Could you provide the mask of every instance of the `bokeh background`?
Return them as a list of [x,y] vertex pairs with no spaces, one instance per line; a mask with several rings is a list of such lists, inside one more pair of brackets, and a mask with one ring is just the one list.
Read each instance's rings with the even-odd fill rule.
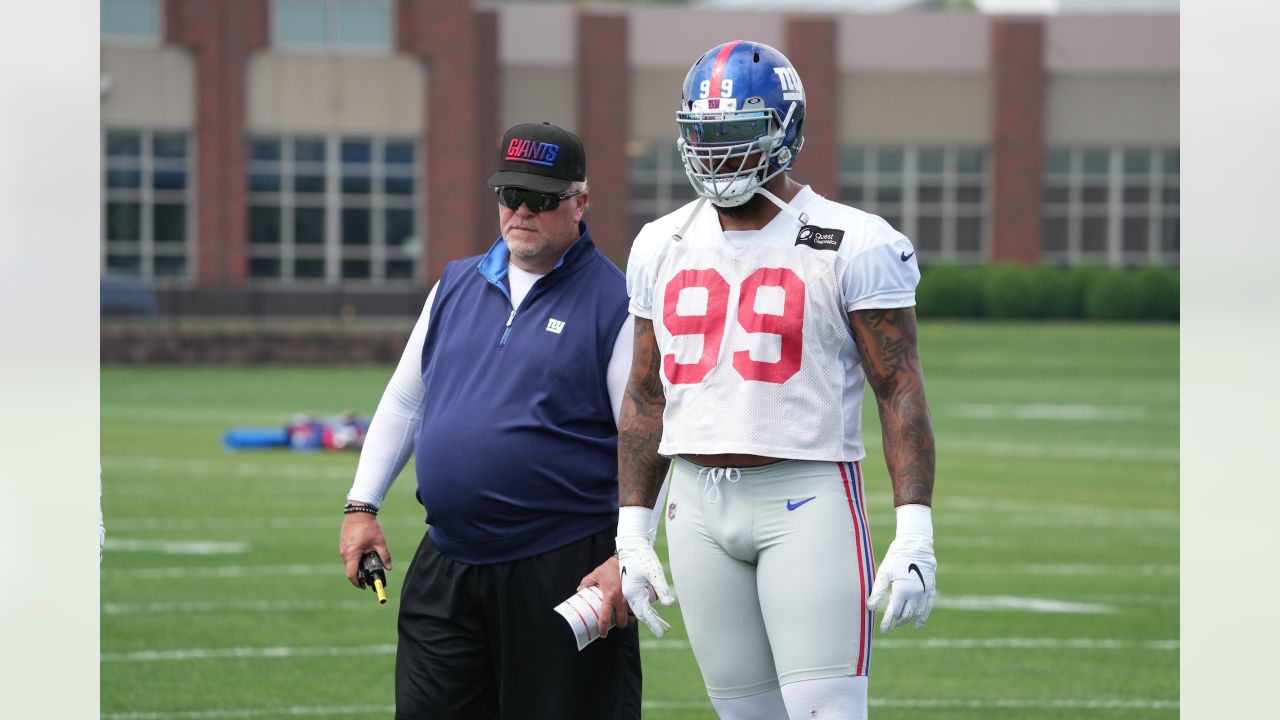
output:
[[[1177,2],[992,2],[988,10],[1056,9],[1049,14],[992,14],[966,2],[688,2],[598,3],[438,0],[104,0],[102,4],[102,264],[107,277],[104,313],[145,311],[169,318],[367,318],[412,316],[445,262],[485,250],[498,234],[493,198],[485,186],[503,130],[519,122],[546,120],[578,132],[588,149],[593,236],[607,255],[622,265],[638,227],[694,198],[675,150],[673,116],[685,71],[703,51],[730,39],[752,38],[782,49],[799,69],[807,91],[806,145],[794,175],[821,193],[881,215],[915,242],[922,266],[1013,262],[1025,265],[1177,266],[1179,255],[1179,75]],[[104,359],[135,357],[150,349],[152,333],[118,338],[110,325],[104,335]]]
[[[484,185],[505,128],[543,119],[576,131],[587,144],[593,238],[621,266],[639,225],[694,198],[676,154],[674,115],[685,70],[706,49],[732,39],[758,39],[784,51],[801,72],[808,101],[804,146],[794,175],[825,195],[883,216],[915,242],[924,274],[918,293],[922,352],[939,445],[938,532],[941,598],[928,630],[878,638],[871,697],[874,718],[1177,717],[1178,705],[1179,4],[1138,1],[527,2],[416,0],[101,0],[101,446],[108,539],[102,569],[102,716],[107,720],[267,717],[388,717],[391,700],[396,575],[387,609],[346,585],[335,555],[340,505],[355,467],[355,453],[225,453],[218,441],[229,426],[283,426],[294,412],[371,414],[429,288],[447,261],[484,251],[498,235],[493,195]],[[678,616],[671,637],[645,641],[646,718],[712,718]],[[402,571],[423,531],[409,467],[381,515]],[[872,439],[865,465],[875,542],[882,553],[894,524],[879,445]],[[878,438],[873,411],[865,435]]]

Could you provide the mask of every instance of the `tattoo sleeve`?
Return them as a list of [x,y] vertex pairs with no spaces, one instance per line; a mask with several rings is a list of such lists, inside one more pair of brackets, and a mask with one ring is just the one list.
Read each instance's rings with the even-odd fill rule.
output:
[[849,313],[849,320],[860,352],[863,369],[876,398],[881,423],[884,455],[893,486],[894,507],[906,504],[931,505],[935,473],[935,444],[929,409],[925,397],[921,367],[917,349],[917,328],[914,308],[860,310]]
[[619,421],[618,455],[619,467],[619,506],[636,506],[653,507],[669,463],[668,459],[658,454],[658,448],[661,437],[665,397],[660,375],[661,359],[651,320],[636,317],[635,322],[634,349],[633,362],[623,398]]

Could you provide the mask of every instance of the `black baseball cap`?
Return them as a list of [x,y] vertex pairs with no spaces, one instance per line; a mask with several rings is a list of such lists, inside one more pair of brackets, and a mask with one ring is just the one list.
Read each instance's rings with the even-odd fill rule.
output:
[[567,189],[572,182],[585,180],[585,153],[581,140],[574,134],[548,122],[516,125],[506,132],[499,150],[499,170],[489,178],[487,184],[492,187],[511,186],[547,193],[559,193]]

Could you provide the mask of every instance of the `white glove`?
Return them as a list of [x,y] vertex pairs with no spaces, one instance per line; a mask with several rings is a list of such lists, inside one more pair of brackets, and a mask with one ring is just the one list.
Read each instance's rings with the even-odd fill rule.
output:
[[931,612],[936,593],[936,561],[933,548],[933,536],[930,506],[912,504],[897,507],[897,533],[877,571],[870,595],[867,599],[868,607],[874,612],[887,594],[889,599],[882,615],[881,632],[886,633],[914,618],[917,629],[924,626]]
[[659,639],[670,629],[670,625],[663,620],[651,606],[651,601],[656,598],[664,605],[671,605],[676,599],[667,583],[662,565],[654,550],[648,534],[652,509],[636,506],[621,507],[616,545],[620,568],[622,592],[635,616],[646,624]]

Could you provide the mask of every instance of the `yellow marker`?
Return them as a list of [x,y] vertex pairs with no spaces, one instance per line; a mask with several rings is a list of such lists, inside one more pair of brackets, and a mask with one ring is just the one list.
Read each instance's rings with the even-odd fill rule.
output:
[[383,582],[376,578],[373,582],[373,586],[378,598],[379,604],[386,604],[387,600],[387,597],[384,590]]

